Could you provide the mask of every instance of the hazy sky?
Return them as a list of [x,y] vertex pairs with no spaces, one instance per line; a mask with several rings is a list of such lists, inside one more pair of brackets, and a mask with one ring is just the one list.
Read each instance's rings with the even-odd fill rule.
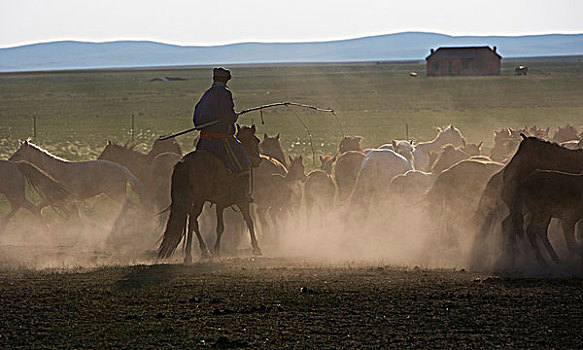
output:
[[32,43],[61,40],[102,41],[125,40],[150,40],[183,45],[210,45],[249,41],[277,42],[330,40],[407,31],[429,31],[455,35],[513,35],[555,33],[583,33],[583,0],[406,0],[389,1],[355,0],[297,0],[293,1],[263,0],[215,0],[211,1],[185,0],[0,0],[0,48]]

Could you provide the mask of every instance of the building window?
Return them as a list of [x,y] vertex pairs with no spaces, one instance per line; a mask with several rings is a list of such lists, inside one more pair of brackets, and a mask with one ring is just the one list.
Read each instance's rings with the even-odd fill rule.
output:
[[432,61],[431,64],[431,69],[436,71],[439,70],[439,61]]

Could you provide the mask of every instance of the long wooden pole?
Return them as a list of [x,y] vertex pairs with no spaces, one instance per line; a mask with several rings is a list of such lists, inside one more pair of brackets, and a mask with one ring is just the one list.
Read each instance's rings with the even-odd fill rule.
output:
[[302,107],[322,112],[329,112],[333,113],[335,111],[332,109],[322,109],[314,106],[303,104],[292,102],[277,102],[279,103],[274,103],[255,107],[244,110],[238,113],[239,115],[254,111],[263,109],[268,108],[280,106],[295,106]]
[[[239,115],[245,114],[250,112],[264,109],[269,108],[281,106],[295,106],[302,107],[314,110],[320,112],[328,112],[333,114],[336,116],[334,109],[322,109],[314,106],[292,102],[279,102],[275,103],[259,106],[246,109],[237,113]],[[197,130],[222,122],[222,120],[216,120],[211,122],[207,123],[191,128],[169,135],[160,137],[159,140],[165,140],[188,133]]]

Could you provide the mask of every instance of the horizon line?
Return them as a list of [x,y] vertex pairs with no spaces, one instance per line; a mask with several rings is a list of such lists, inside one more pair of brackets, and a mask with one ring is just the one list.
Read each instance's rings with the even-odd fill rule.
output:
[[124,39],[122,38],[114,40],[94,41],[88,41],[76,39],[66,39],[47,41],[32,42],[19,44],[12,46],[0,46],[0,50],[21,48],[24,47],[66,42],[92,44],[103,44],[127,42],[135,42],[152,43],[178,47],[189,48],[193,47],[204,48],[219,47],[249,44],[312,44],[336,42],[355,40],[393,35],[408,34],[431,34],[444,36],[454,38],[469,38],[467,37],[482,38],[490,37],[497,38],[506,38],[529,37],[556,35],[583,35],[583,32],[553,32],[530,34],[508,35],[493,34],[489,35],[470,35],[472,34],[457,35],[447,34],[438,32],[420,31],[404,31],[398,32],[379,34],[374,34],[355,37],[349,37],[323,40],[303,41],[292,40],[288,41],[241,41],[225,43],[220,43],[207,45],[189,44],[180,44],[148,39]]

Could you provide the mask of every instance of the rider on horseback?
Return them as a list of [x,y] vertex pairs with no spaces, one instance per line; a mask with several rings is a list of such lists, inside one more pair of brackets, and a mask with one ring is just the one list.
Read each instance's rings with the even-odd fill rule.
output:
[[220,158],[231,172],[236,174],[232,189],[233,200],[237,202],[248,202],[252,201],[250,194],[250,186],[251,164],[240,141],[235,136],[236,130],[235,123],[238,117],[235,111],[231,92],[226,83],[232,77],[229,70],[220,67],[213,69],[213,85],[203,95],[195,107],[193,120],[195,127],[216,121],[218,122],[201,129],[199,142],[196,146],[197,150],[207,151]]

